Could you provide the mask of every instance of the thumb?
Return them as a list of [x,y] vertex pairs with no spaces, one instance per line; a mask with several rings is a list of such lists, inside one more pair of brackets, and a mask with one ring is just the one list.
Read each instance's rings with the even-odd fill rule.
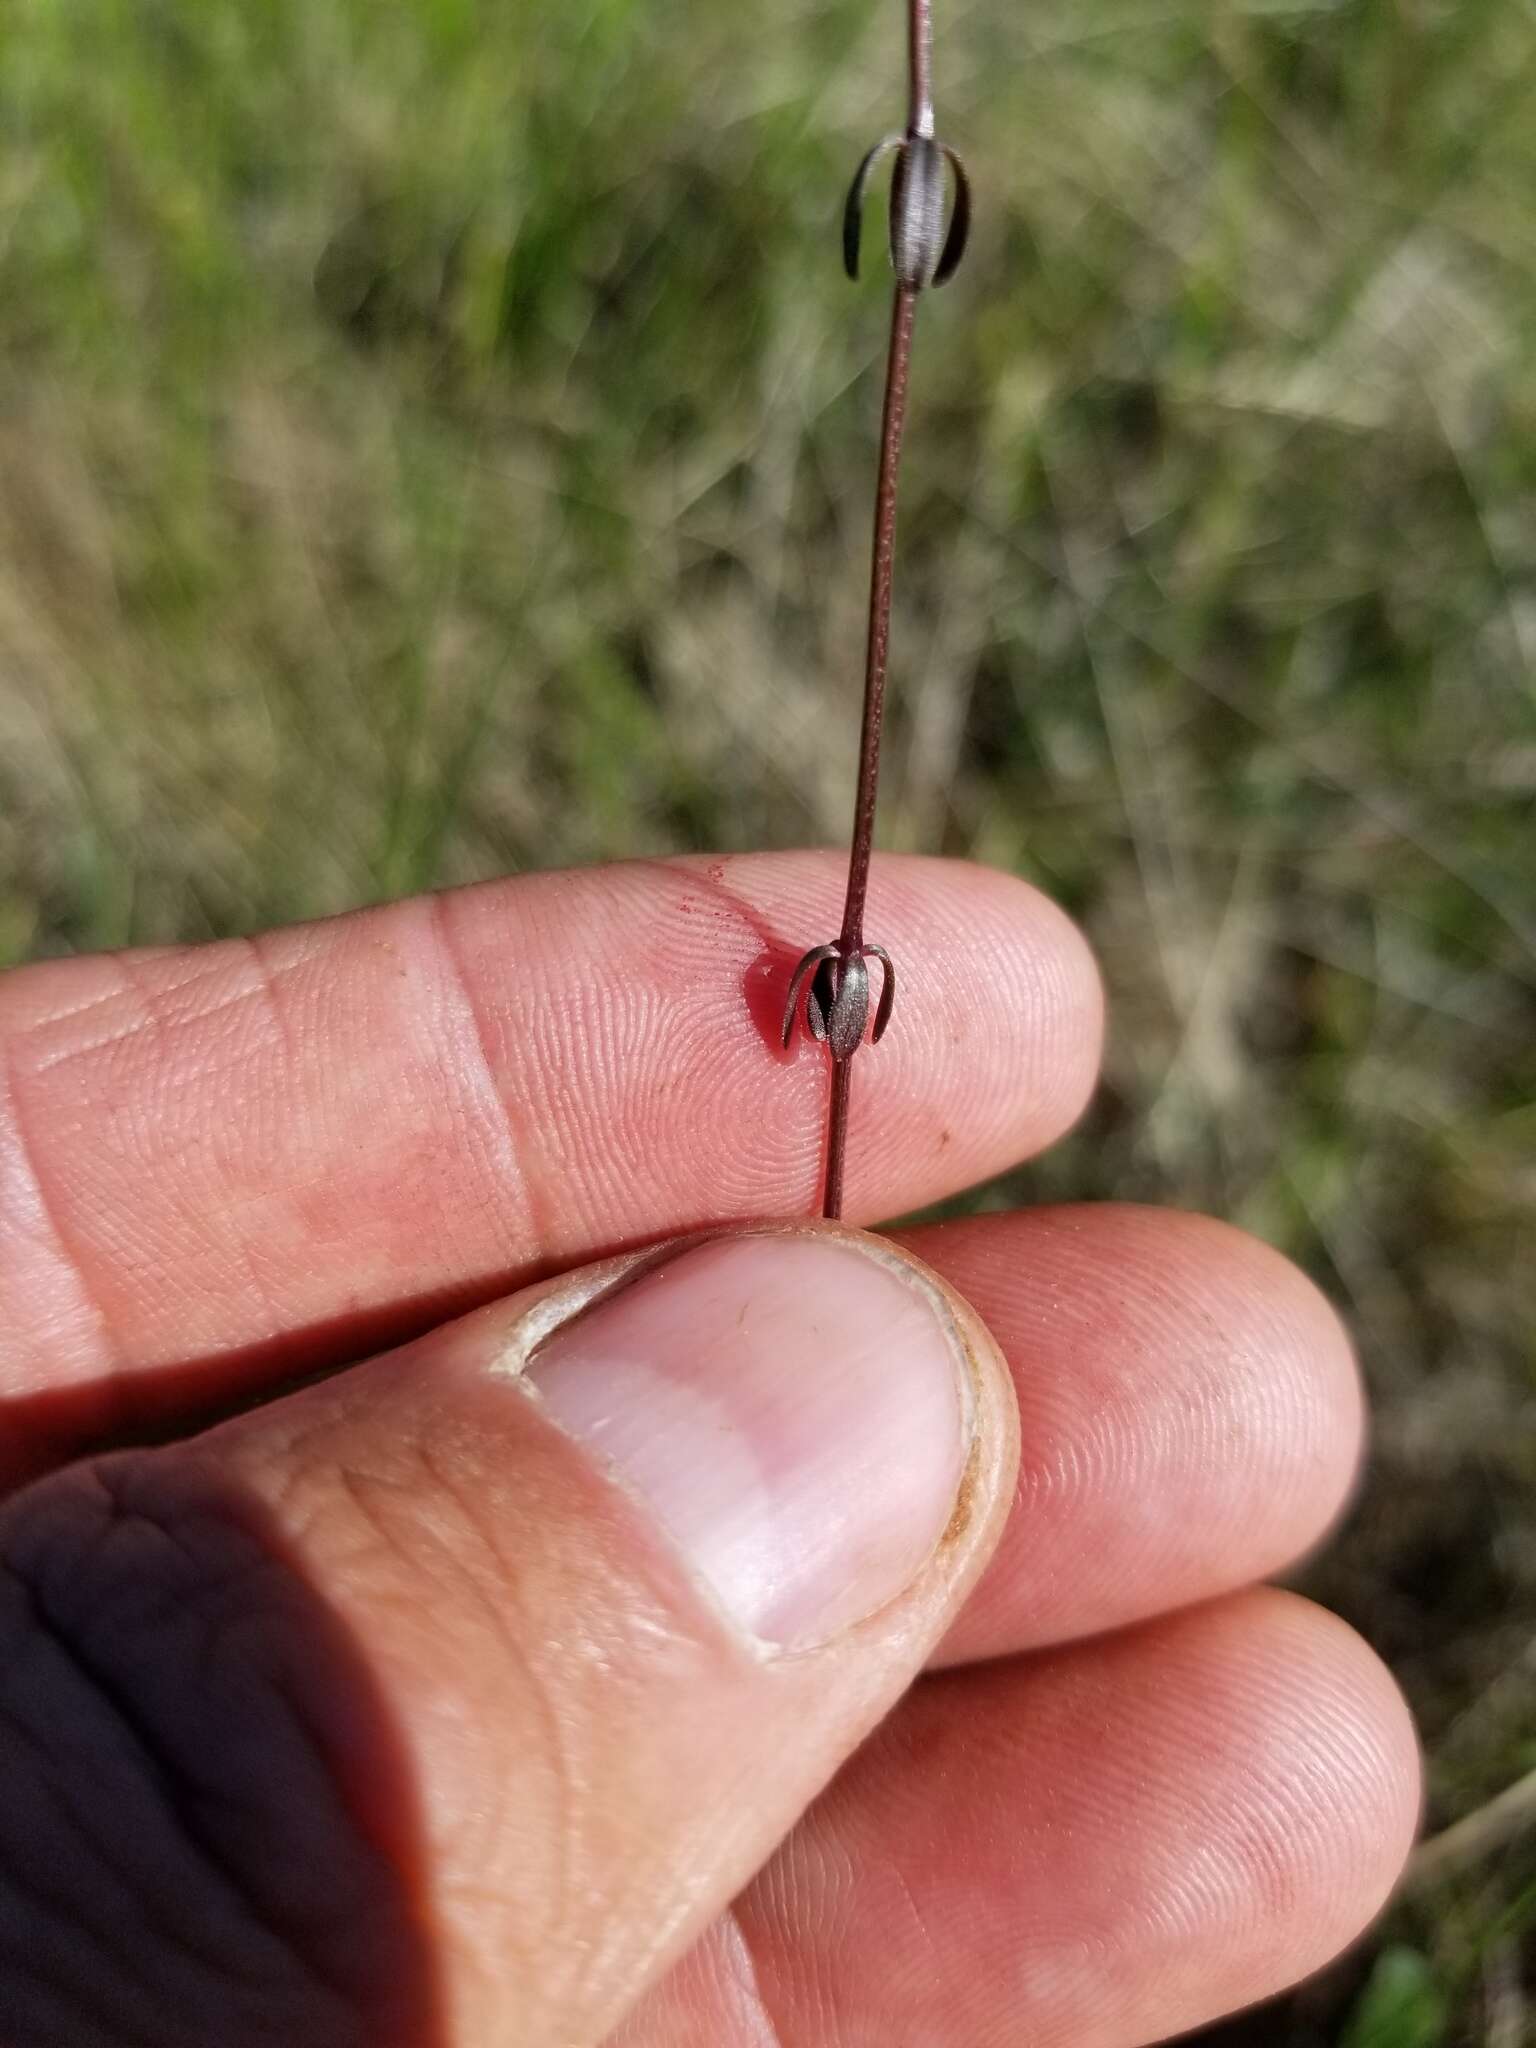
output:
[[12,1501],[0,1530],[0,1882],[24,1904],[0,1918],[0,1969],[20,1990],[7,2038],[93,2044],[296,2041],[412,2048],[595,2044],[721,1910],[921,1667],[989,1555],[1012,1493],[1016,1428],[1007,1370],[971,1311],[915,1260],[882,1240],[827,1225],[764,1226],[604,1263],[482,1310],[395,1353],[177,1446],[112,1456],[43,1481]]

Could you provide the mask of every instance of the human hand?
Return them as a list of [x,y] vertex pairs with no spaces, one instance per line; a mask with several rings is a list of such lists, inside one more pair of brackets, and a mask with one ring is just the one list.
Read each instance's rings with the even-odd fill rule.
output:
[[[1265,1994],[1321,1963],[1375,1912],[1402,1863],[1417,1812],[1416,1745],[1388,1675],[1340,1622],[1258,1582],[1314,1543],[1341,1505],[1359,1456],[1359,1392],[1346,1341],[1320,1296],[1277,1256],[1217,1222],[1123,1206],[1047,1209],[901,1233],[901,1253],[819,1225],[726,1236],[591,1278],[584,1264],[623,1249],[815,1205],[825,1059],[769,1049],[796,935],[823,928],[841,886],[837,863],[811,855],[636,865],[490,885],[239,943],[38,965],[0,980],[0,1454],[14,1492],[0,1519],[0,2031],[8,2047],[447,2048],[621,2042],[628,2048],[968,2048],[1149,2043]],[[848,1213],[866,1220],[932,1201],[1048,1144],[1082,1107],[1097,1063],[1100,995],[1085,949],[1060,914],[1015,880],[951,863],[881,861],[873,908],[904,977],[897,1029],[857,1065]],[[125,1431],[165,1435],[162,1446],[75,1455]],[[297,1374],[368,1360],[255,1406]]]

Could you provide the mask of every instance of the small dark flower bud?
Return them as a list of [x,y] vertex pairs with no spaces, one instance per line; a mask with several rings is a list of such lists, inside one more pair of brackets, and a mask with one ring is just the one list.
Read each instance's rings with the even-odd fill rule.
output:
[[807,1002],[807,1019],[813,1036],[826,1041],[834,1060],[848,1059],[863,1041],[869,1014],[869,976],[863,958],[856,953],[846,959],[835,958],[823,961],[814,974]]
[[909,137],[897,158],[891,185],[890,242],[892,262],[898,281],[915,288],[925,288],[933,281],[944,246],[946,193],[944,156],[938,145],[929,137]]
[[802,989],[807,983],[805,1010],[806,1025],[815,1040],[826,1043],[834,1061],[850,1058],[862,1043],[869,1023],[870,983],[867,961],[871,956],[882,961],[883,977],[872,1037],[878,1043],[889,1022],[895,991],[894,969],[883,947],[864,945],[845,952],[839,944],[827,944],[804,955],[791,978],[783,1021],[783,1042],[786,1048],[791,1043]]
[[[970,219],[969,180],[957,153],[926,135],[886,136],[865,155],[849,188],[844,210],[843,239],[845,266],[850,277],[858,275],[863,200],[871,173],[888,152],[897,154],[891,190],[890,225],[890,254],[898,282],[914,290],[946,282],[958,266],[968,238]],[[946,161],[955,176],[955,198],[946,233]]]

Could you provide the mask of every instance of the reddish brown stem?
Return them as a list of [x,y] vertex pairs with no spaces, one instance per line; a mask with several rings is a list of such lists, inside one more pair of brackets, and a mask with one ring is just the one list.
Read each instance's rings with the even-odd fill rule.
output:
[[933,117],[931,79],[931,0],[909,0],[909,132],[925,137],[933,133]]
[[845,1059],[831,1062],[831,1082],[825,1170],[824,1217],[835,1220],[841,1217],[849,1101],[853,1060]]
[[[905,421],[916,295],[915,288],[898,282],[894,293],[883,410],[874,524],[865,678],[853,834],[840,946],[844,959],[863,946],[863,924],[873,843],[889,646],[899,467]],[[852,1060],[833,1060],[828,1122],[824,1216],[835,1220],[841,1213]],[[914,16],[924,1],[914,0]]]
[[849,875],[840,942],[845,952],[862,945],[864,914],[872,849],[889,647],[899,465],[905,420],[916,292],[912,287],[898,283],[894,295],[883,414],[875,513],[863,707]]

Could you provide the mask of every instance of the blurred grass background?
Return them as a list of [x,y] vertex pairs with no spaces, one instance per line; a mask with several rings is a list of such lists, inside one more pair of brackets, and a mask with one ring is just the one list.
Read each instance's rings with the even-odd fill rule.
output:
[[[1389,1657],[1422,1717],[1435,1829],[1477,1813],[1536,1766],[1536,306],[1536,16],[1527,0],[1079,1],[1069,10],[941,0],[937,65],[942,127],[971,162],[979,230],[957,284],[922,307],[904,499],[885,844],[973,855],[1032,875],[1085,922],[1105,967],[1115,1018],[1105,1089],[1074,1139],[981,1201],[1125,1195],[1217,1210],[1285,1247],[1343,1302],[1359,1338],[1379,1413],[1373,1476],[1343,1543],[1308,1575]],[[857,154],[901,114],[903,25],[893,0],[786,0],[758,9],[631,0],[3,0],[0,24],[0,959],[223,933],[507,869],[678,849],[843,841],[851,780],[886,283],[840,279],[835,214]],[[1422,1870],[1377,1941],[1321,1982],[1219,2038],[1369,2048],[1536,2042],[1536,1832],[1517,1816]]]

